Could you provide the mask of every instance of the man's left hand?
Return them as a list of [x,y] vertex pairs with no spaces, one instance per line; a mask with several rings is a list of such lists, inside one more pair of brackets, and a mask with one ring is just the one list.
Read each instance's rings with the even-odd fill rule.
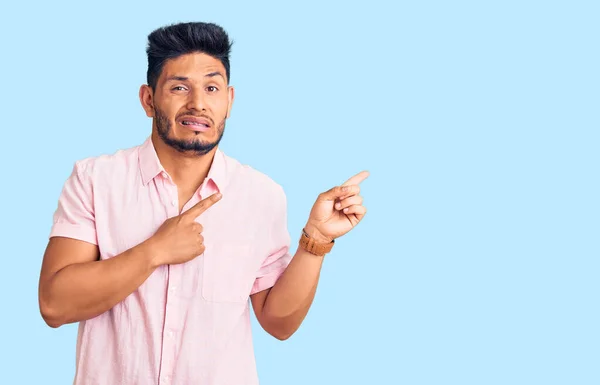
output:
[[366,171],[362,171],[349,179],[344,183],[320,194],[312,208],[305,230],[309,236],[313,238],[318,242],[329,242],[347,233],[359,223],[366,213],[366,208],[362,205],[363,199],[360,195],[360,188],[359,184],[366,179],[370,174]]

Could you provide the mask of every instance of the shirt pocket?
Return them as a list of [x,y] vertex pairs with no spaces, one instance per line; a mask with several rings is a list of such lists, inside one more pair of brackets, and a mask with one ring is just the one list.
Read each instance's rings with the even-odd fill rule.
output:
[[252,266],[254,248],[251,242],[220,242],[207,247],[202,257],[203,269],[203,275],[201,291],[204,299],[210,302],[233,303],[244,303],[248,301],[250,292],[255,279],[255,272]]

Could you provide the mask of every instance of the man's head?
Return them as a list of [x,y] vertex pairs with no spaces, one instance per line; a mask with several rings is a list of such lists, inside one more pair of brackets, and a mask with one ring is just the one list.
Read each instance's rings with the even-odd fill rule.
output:
[[153,128],[164,143],[181,152],[198,155],[206,154],[219,144],[223,134],[226,120],[229,116],[234,96],[233,87],[229,86],[230,72],[229,56],[231,44],[225,31],[219,26],[209,23],[182,23],[160,28],[152,32],[148,37],[147,53],[148,57],[147,85],[143,85],[140,90],[140,98],[147,115],[153,118]]

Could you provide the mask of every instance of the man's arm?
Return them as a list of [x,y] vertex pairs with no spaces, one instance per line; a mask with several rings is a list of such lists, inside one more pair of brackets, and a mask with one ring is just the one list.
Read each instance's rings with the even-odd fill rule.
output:
[[98,261],[98,247],[88,242],[64,237],[51,237],[44,255],[39,283],[39,304],[42,317],[48,325],[55,328],[65,324],[86,320],[102,314],[124,299],[141,285],[155,269],[150,256],[152,255],[145,242],[121,254],[106,260]]
[[265,331],[280,340],[284,340],[290,337],[299,327],[305,318],[313,302],[317,287],[324,257],[313,255],[299,248],[287,268],[272,288],[253,294],[251,298],[254,311],[258,321]]
[[[289,338],[299,327],[305,318],[314,299],[324,257],[311,254],[299,247],[288,266],[270,289],[253,294],[251,298],[254,310],[258,321],[267,332],[281,340]],[[366,213],[366,209],[362,204],[359,184],[369,176],[368,172],[364,171],[354,176],[341,185],[320,194],[311,211],[308,222],[304,228],[310,237],[319,243],[327,244],[345,234],[360,222]],[[285,215],[281,214],[275,228],[285,229]],[[285,211],[280,209],[280,214]]]

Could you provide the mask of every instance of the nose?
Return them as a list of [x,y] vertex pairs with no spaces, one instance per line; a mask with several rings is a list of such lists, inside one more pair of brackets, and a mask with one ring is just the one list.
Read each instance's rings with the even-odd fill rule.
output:
[[188,98],[186,107],[190,110],[195,110],[199,111],[206,110],[206,108],[204,96],[205,96],[201,89],[194,88],[188,95]]

